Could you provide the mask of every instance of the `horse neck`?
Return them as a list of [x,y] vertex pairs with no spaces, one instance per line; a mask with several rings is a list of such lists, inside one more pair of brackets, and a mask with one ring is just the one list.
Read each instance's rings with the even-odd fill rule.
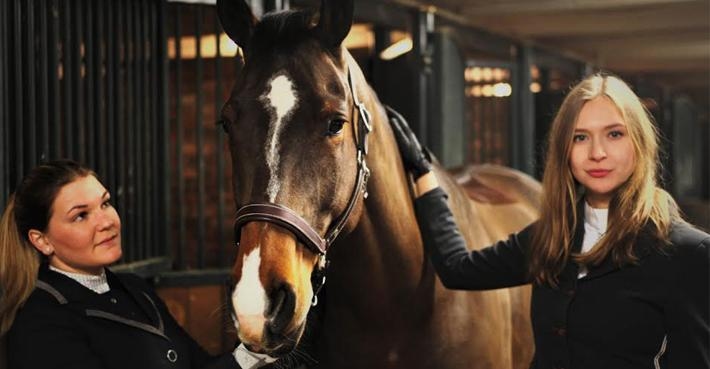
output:
[[[334,260],[332,271],[340,275],[344,287],[354,292],[359,290],[362,295],[354,297],[360,304],[375,301],[381,306],[388,303],[401,304],[411,300],[412,296],[421,288],[420,284],[426,271],[425,266],[424,252],[414,212],[410,185],[402,167],[395,141],[384,110],[374,94],[368,94],[363,100],[373,116],[373,130],[369,138],[369,152],[366,159],[371,171],[371,175],[368,185],[369,196],[364,202],[363,210],[354,229],[337,248],[339,260]],[[353,284],[366,283],[368,288],[352,288]],[[338,268],[337,264],[347,264],[348,267]]]

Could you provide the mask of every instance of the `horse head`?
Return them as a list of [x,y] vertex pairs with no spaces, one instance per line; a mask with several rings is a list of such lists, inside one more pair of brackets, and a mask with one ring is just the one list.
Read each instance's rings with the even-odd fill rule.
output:
[[235,220],[235,235],[238,249],[232,272],[235,285],[232,297],[235,324],[241,341],[254,350],[277,356],[291,351],[304,332],[307,315],[318,287],[328,247],[341,231],[353,230],[362,211],[362,201],[369,172],[364,160],[370,117],[358,99],[352,75],[357,72],[357,81],[363,79],[352,58],[341,44],[351,27],[353,16],[353,1],[323,1],[318,17],[312,11],[287,11],[269,14],[257,21],[244,0],[221,0],[217,2],[220,21],[226,32],[244,50],[244,67],[222,112],[223,125],[228,133],[233,167],[233,188],[238,211]]

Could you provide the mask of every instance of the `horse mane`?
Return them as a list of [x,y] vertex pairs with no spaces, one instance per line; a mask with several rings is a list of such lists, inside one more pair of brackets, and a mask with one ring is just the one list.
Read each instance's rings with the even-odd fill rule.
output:
[[312,36],[315,25],[314,20],[315,11],[309,10],[286,10],[266,14],[255,27],[250,50],[257,53],[267,51],[272,52],[277,49],[293,49],[302,42]]

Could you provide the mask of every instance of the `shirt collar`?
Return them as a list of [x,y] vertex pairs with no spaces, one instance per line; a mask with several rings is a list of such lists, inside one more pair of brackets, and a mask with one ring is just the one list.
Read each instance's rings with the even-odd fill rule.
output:
[[102,270],[101,275],[92,275],[76,273],[73,273],[61,270],[50,265],[49,268],[51,270],[64,275],[74,280],[82,285],[98,294],[101,294],[109,291],[110,289],[107,278],[105,270]]
[[595,230],[601,234],[605,233],[607,229],[608,209],[600,209],[592,208],[585,200],[584,205],[584,218],[585,224]]

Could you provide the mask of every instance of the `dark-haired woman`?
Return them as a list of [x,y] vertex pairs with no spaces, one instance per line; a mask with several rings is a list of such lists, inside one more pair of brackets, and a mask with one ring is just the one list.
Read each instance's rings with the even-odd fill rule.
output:
[[179,326],[155,292],[141,279],[132,274],[119,275],[106,268],[122,256],[120,217],[111,203],[111,196],[92,171],[72,161],[60,160],[38,165],[24,177],[6,208],[0,221],[0,283],[4,288],[0,301],[0,335],[6,339],[9,369],[42,369],[211,368],[218,369],[257,368],[274,360],[268,357],[249,352],[242,344],[233,352],[214,357],[210,356]]

